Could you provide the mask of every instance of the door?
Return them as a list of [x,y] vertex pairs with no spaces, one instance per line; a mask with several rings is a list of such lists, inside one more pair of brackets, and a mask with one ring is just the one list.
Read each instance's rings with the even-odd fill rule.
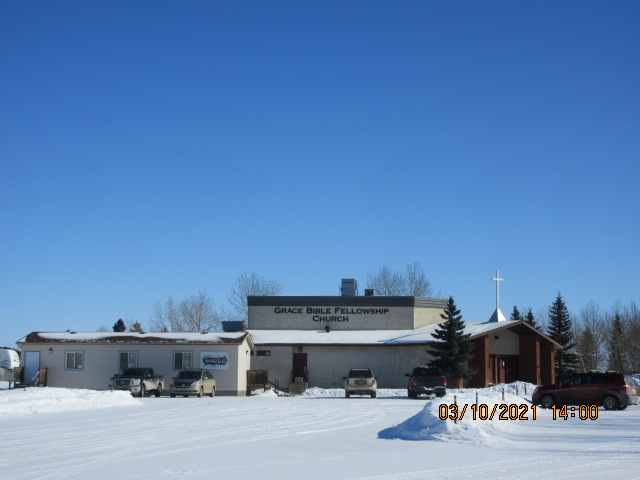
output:
[[505,375],[504,360],[501,356],[495,355],[490,355],[490,376],[491,382],[495,385],[501,384],[505,383]]
[[518,355],[506,355],[501,357],[504,367],[504,383],[512,383],[518,379]]
[[307,353],[294,353],[293,357],[292,379],[294,382],[297,377],[302,377],[306,383],[308,381],[307,374]]
[[40,364],[40,352],[25,352],[24,359],[23,382],[27,384],[32,384],[35,378],[39,372]]

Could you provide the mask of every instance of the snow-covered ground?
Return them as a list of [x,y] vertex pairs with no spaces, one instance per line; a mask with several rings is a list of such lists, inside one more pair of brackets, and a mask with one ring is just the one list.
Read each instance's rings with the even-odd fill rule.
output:
[[[311,389],[299,397],[277,397],[272,391],[251,397],[181,398],[133,398],[125,393],[49,388],[9,389],[0,381],[0,471],[3,478],[15,480],[60,479],[132,479],[185,477],[195,479],[250,479],[254,478],[303,479],[545,479],[604,479],[616,477],[640,480],[640,406],[631,406],[623,411],[597,410],[597,420],[552,419],[552,411],[537,409],[535,421],[529,400],[533,386],[520,383],[506,386],[503,399],[502,388],[450,391],[444,399],[408,399],[404,390],[380,390],[378,398],[358,397],[344,398],[344,390]],[[491,414],[494,405],[515,405],[507,415],[521,414],[528,419],[499,420],[500,406],[491,420],[472,419],[477,396],[476,416]],[[454,396],[460,412],[467,405],[464,418],[456,423],[438,418],[441,411],[451,412]]]

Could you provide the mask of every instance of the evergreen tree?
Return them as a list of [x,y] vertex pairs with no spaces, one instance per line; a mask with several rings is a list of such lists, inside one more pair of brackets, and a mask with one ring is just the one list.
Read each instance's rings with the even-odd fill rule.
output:
[[112,327],[114,332],[125,332],[126,330],[126,326],[123,320],[121,319],[119,319]]
[[573,351],[576,344],[573,339],[572,322],[567,308],[560,294],[559,293],[556,299],[549,309],[549,318],[548,335],[562,346],[562,350],[556,350],[555,355],[555,370],[556,378],[560,380],[577,371],[578,359],[577,355]]
[[609,354],[608,369],[618,372],[625,372],[625,356],[624,352],[625,334],[625,327],[620,315],[616,313],[613,320],[609,337]]
[[471,357],[471,351],[472,345],[469,340],[470,334],[464,334],[465,326],[460,311],[456,307],[453,298],[450,297],[444,314],[440,315],[445,322],[441,323],[431,336],[437,340],[429,342],[431,349],[427,352],[435,358],[428,363],[431,366],[439,368],[446,377],[452,379],[467,379],[475,372],[468,368],[468,362]]
[[589,325],[586,325],[581,333],[580,332],[578,346],[577,350],[580,356],[580,362],[582,370],[586,372],[599,369],[598,360],[598,346],[596,337],[592,329]]
[[130,332],[143,333],[145,333],[140,322],[134,322],[132,326],[129,329]]
[[525,318],[525,321],[532,326],[538,330],[541,330],[541,326],[536,323],[538,322],[536,322],[531,308],[529,308],[528,312]]
[[515,321],[522,320],[522,319],[521,315],[516,305],[513,308],[513,313],[512,311],[510,320],[517,320]]

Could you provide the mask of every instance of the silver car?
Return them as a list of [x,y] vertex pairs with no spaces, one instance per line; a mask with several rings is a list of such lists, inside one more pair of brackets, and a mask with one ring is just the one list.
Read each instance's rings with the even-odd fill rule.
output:
[[184,370],[179,372],[177,376],[173,378],[170,387],[170,396],[182,395],[186,397],[193,395],[200,397],[204,395],[215,396],[216,385],[216,381],[212,373],[208,370]]
[[369,395],[373,398],[376,398],[377,394],[377,380],[370,369],[366,368],[356,368],[350,370],[348,376],[343,378],[345,381],[345,394],[347,399],[352,395]]

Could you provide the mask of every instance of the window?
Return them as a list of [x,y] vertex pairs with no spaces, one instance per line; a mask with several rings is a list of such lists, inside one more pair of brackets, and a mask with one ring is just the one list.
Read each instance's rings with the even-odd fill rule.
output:
[[134,368],[138,366],[138,352],[119,352],[119,369],[130,368]]
[[174,370],[183,370],[192,369],[192,352],[174,352]]
[[257,350],[256,352],[256,356],[270,356],[270,350]]
[[83,370],[84,366],[84,360],[83,362],[84,352],[82,351],[66,351],[65,354],[65,370]]

